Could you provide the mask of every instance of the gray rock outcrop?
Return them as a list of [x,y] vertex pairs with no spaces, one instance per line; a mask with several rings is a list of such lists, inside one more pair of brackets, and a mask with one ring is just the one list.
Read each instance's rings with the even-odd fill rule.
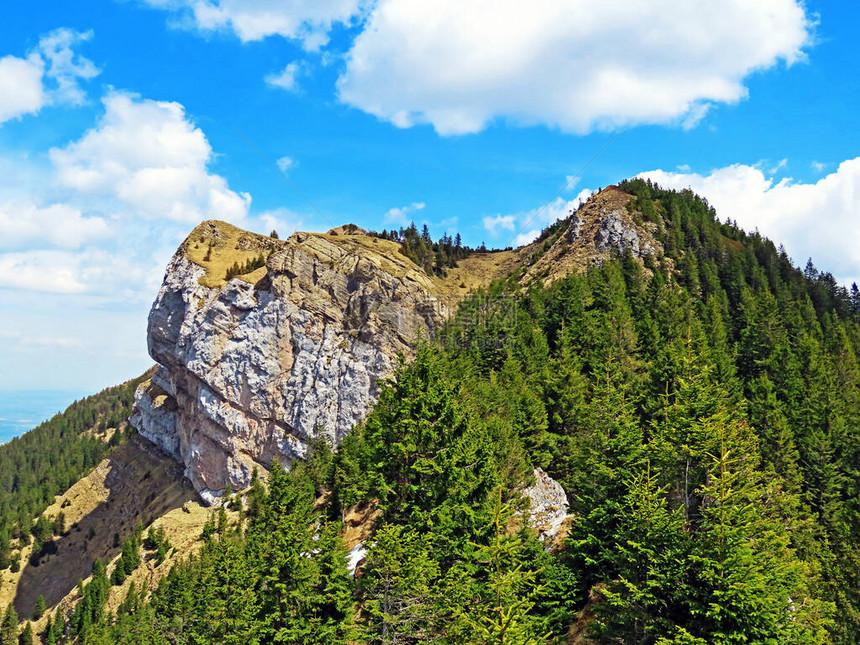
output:
[[658,253],[659,246],[646,221],[638,225],[633,215],[634,197],[615,186],[610,186],[594,195],[571,215],[562,234],[555,239],[549,238],[544,244],[552,242],[538,258],[528,266],[518,282],[525,287],[533,281],[551,282],[574,272],[584,270],[589,266],[602,263],[608,259],[622,255],[629,250],[635,258],[641,259]]
[[539,467],[534,472],[535,483],[523,490],[523,495],[529,499],[530,503],[528,514],[531,525],[539,531],[540,538],[547,543],[551,543],[561,529],[564,522],[568,517],[569,502],[563,487]]
[[633,228],[625,225],[622,212],[618,209],[610,212],[603,219],[595,236],[595,249],[599,252],[603,253],[611,251],[623,252],[629,248],[635,257],[639,257],[640,247],[640,240],[637,231]]
[[569,243],[575,243],[579,237],[583,224],[583,220],[575,214],[571,216],[569,225],[565,235]]
[[623,253],[629,249],[634,257],[640,257],[654,253],[654,245],[648,240],[641,237],[635,226],[630,226],[629,217],[626,212],[619,209],[615,209],[604,216],[595,237],[595,248],[598,253],[607,253],[612,252]]
[[[408,356],[417,341],[445,318],[448,308],[433,296],[433,281],[398,252],[395,244],[362,236],[296,234],[272,251],[270,239],[241,232],[243,243],[236,241],[238,228],[207,222],[195,229],[171,261],[149,317],[148,347],[159,366],[154,378],[140,386],[131,422],[143,435],[183,462],[186,475],[205,500],[213,501],[229,483],[234,489],[246,486],[255,467],[268,467],[275,458],[285,464],[305,456],[312,441],[322,438],[334,445],[361,419],[376,400],[381,379],[392,375],[400,353]],[[255,253],[254,236],[268,258],[264,269],[215,284],[205,265],[230,252]],[[209,248],[208,261],[192,262],[191,248]]]

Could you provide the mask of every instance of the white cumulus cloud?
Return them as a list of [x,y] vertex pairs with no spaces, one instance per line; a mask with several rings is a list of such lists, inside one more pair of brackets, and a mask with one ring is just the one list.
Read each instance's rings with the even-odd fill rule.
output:
[[286,172],[290,169],[294,168],[298,166],[298,162],[294,159],[288,156],[284,156],[277,159],[276,163],[278,167],[282,172]]
[[227,30],[234,32],[243,42],[256,41],[276,35],[301,41],[306,50],[315,50],[328,42],[328,33],[336,23],[349,23],[361,12],[362,0],[143,0],[150,6],[175,12],[184,19],[184,24],[206,31]]
[[782,60],[789,65],[803,58],[813,25],[800,0],[632,0],[627,2],[548,0],[527,4],[517,0],[378,0],[348,55],[346,69],[337,83],[341,100],[403,128],[428,122],[443,136],[477,132],[499,117],[523,124],[544,124],[577,133],[636,124],[695,124],[713,103],[734,103],[746,97],[745,78],[756,71],[772,67]]
[[285,239],[290,235],[300,230],[304,230],[302,217],[291,210],[284,208],[278,208],[272,210],[263,212],[259,217],[260,226],[257,227],[262,234],[268,235],[273,231],[277,231],[279,239]]
[[163,266],[192,225],[204,219],[223,219],[247,224],[251,196],[231,190],[226,180],[208,169],[214,154],[204,133],[189,120],[181,104],[147,100],[133,94],[112,91],[104,99],[104,113],[92,128],[64,147],[49,150],[48,164],[24,155],[0,155],[0,173],[10,179],[0,191],[0,288],[78,295],[106,302],[148,303],[162,278]]
[[513,215],[498,215],[494,216],[486,216],[482,218],[482,222],[484,229],[494,236],[498,234],[500,230],[514,231],[515,227],[515,219]]
[[105,113],[96,127],[90,130],[81,138],[63,148],[54,148],[49,152],[61,186],[85,193],[108,197],[127,209],[134,215],[152,219],[165,219],[190,223],[206,219],[242,220],[247,213],[251,202],[250,194],[233,192],[223,177],[209,172],[208,165],[212,159],[212,149],[203,132],[187,119],[182,105],[174,102],[152,101],[133,94],[113,91],[104,98]]
[[836,277],[845,282],[860,280],[860,246],[856,242],[860,235],[860,157],[841,162],[837,170],[813,183],[794,182],[790,179],[774,180],[758,165],[737,164],[713,170],[706,175],[655,170],[641,174],[664,187],[679,189],[689,188],[708,199],[721,219],[730,218],[747,230],[757,229],[778,244],[783,243],[795,262],[803,265],[810,256],[821,270],[830,270]]
[[516,234],[503,246],[512,246],[516,247],[528,244],[538,238],[542,229],[558,220],[566,217],[588,199],[593,192],[589,189],[583,189],[574,198],[569,200],[559,197],[545,205],[518,214],[500,215],[482,218],[484,227],[496,239],[504,229]]
[[62,251],[45,250],[41,251],[30,251],[23,253],[8,253],[0,255],[0,287],[8,287],[41,292],[64,294],[77,294],[87,292],[87,287],[80,278],[82,256],[78,254]]
[[276,74],[267,75],[264,80],[268,85],[289,91],[298,91],[297,77],[301,70],[297,63],[293,62],[286,65],[282,71]]
[[23,115],[35,113],[39,111],[46,101],[42,80],[44,69],[44,62],[39,56],[34,54],[25,59],[12,56],[6,56],[0,59],[0,123],[4,122]]
[[82,105],[86,100],[85,93],[79,84],[81,80],[90,80],[101,72],[91,60],[74,53],[72,46],[91,40],[93,31],[81,32],[62,27],[40,38],[38,50],[45,61],[45,76],[52,81],[55,86],[51,91],[52,99],[56,102],[74,105]]
[[41,37],[38,47],[24,58],[8,55],[0,59],[0,123],[29,114],[34,114],[50,103],[80,105],[85,101],[85,94],[80,85],[80,80],[89,80],[100,72],[90,60],[75,53],[71,47],[91,38],[92,32],[82,33],[62,27]]

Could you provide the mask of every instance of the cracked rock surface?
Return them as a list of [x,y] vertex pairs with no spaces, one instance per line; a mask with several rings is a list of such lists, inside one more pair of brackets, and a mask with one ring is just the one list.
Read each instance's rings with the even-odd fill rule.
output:
[[[207,269],[187,258],[189,244],[215,244],[210,256],[231,244],[228,225],[207,222],[196,229],[171,260],[148,320],[148,349],[159,366],[153,378],[139,387],[132,423],[143,435],[183,462],[187,476],[205,500],[214,501],[229,483],[235,489],[248,486],[254,467],[268,468],[275,458],[284,464],[305,456],[311,443],[321,438],[334,445],[367,413],[377,397],[381,379],[391,376],[401,354],[408,356],[419,338],[426,335],[447,316],[447,308],[432,296],[433,281],[396,250],[397,246],[380,239],[378,250],[370,245],[371,237],[350,245],[351,236],[298,234],[269,251],[265,269],[227,280],[221,286],[207,286]],[[272,245],[268,239],[258,235],[261,247]]]

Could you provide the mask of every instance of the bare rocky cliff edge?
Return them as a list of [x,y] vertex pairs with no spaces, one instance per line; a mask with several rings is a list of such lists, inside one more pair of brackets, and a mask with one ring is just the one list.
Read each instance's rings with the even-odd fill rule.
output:
[[499,278],[515,274],[523,287],[534,280],[549,281],[629,249],[638,259],[660,250],[652,235],[657,225],[642,222],[632,210],[633,197],[612,186],[592,196],[554,235],[515,250],[472,254],[443,278],[429,275],[399,252],[399,244],[370,236],[354,226],[339,227],[326,234],[298,233],[283,241],[251,233],[222,222],[206,221],[195,228],[172,257],[148,320],[148,348],[159,369],[138,390],[131,423],[147,438],[183,464],[185,475],[206,502],[214,501],[229,484],[234,490],[246,487],[254,468],[266,469],[276,457],[283,465],[304,457],[313,441],[322,438],[335,445],[367,414],[377,397],[382,380],[393,375],[401,355],[408,359],[420,338],[430,336],[456,309],[463,297]]

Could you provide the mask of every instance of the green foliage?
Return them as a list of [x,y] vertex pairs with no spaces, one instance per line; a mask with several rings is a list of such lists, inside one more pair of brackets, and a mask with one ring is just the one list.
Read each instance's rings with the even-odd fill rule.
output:
[[[528,645],[544,642],[549,636],[545,619],[534,611],[545,588],[540,582],[540,570],[530,567],[523,534],[508,535],[506,529],[513,515],[512,507],[502,503],[502,490],[498,487],[496,505],[492,518],[492,531],[485,543],[474,544],[476,549],[471,562],[458,563],[449,573],[447,603],[453,614],[451,633],[454,642],[470,642],[492,644]],[[471,588],[475,590],[470,595],[477,595],[477,601],[467,602],[468,596],[462,592]],[[470,580],[476,563],[481,568],[476,580]]]
[[18,638],[18,645],[33,645],[35,636],[30,621],[27,621]]
[[141,543],[140,535],[136,532],[122,544],[121,553],[116,563],[110,578],[111,584],[117,586],[123,584],[125,580],[139,565],[141,561],[140,555]]
[[94,563],[90,581],[85,585],[80,581],[78,585],[80,600],[69,617],[71,632],[85,640],[91,628],[100,625],[105,618],[104,609],[110,587],[110,582],[107,577],[105,564],[97,559]]
[[[374,411],[333,451],[323,442],[288,472],[275,463],[265,483],[255,472],[243,503],[231,494],[207,523],[199,553],[174,566],[151,596],[131,588],[115,616],[104,616],[105,570],[99,563],[69,621],[81,643],[441,643],[546,643],[562,640],[572,627],[598,644],[677,645],[794,643],[856,645],[860,640],[860,369],[860,290],[845,291],[810,264],[803,272],[767,240],[716,220],[711,206],[688,191],[672,192],[637,179],[622,185],[634,195],[633,217],[651,223],[666,252],[638,263],[629,253],[584,272],[512,295],[502,282],[464,302],[456,319],[382,387]],[[522,491],[539,465],[563,485],[571,502],[567,539],[549,554],[528,521]],[[424,270],[439,272],[458,258],[459,243],[444,238],[438,247],[412,227],[391,235]],[[348,573],[341,525],[356,509],[381,511],[357,578]],[[148,557],[162,559],[170,545],[156,528],[142,541]],[[48,541],[52,524],[28,519],[20,535]],[[545,244],[563,231],[561,223],[545,232]],[[125,571],[126,545],[114,571]]]
[[52,617],[49,617],[45,630],[43,633],[46,645],[57,645],[62,639],[64,631],[64,623],[62,613],[59,609]]
[[470,248],[462,245],[459,233],[453,238],[445,234],[436,243],[432,240],[426,223],[420,234],[413,222],[409,227],[389,231],[384,230],[380,233],[371,232],[370,234],[380,238],[394,241],[400,243],[400,252],[429,274],[444,275],[448,268],[456,267],[458,261],[465,258],[474,251]]
[[655,638],[675,633],[681,621],[687,622],[691,618],[685,606],[685,560],[688,554],[689,538],[685,532],[682,508],[669,509],[665,488],[659,488],[655,477],[645,471],[627,481],[627,492],[620,507],[620,520],[614,535],[614,542],[603,545],[605,562],[617,572],[614,579],[601,581],[596,588],[603,600],[597,607],[597,621],[592,628],[594,633],[602,638],[624,637],[627,642],[653,642]]
[[437,587],[441,574],[439,564],[433,557],[429,540],[415,531],[401,526],[390,525],[379,528],[362,570],[361,588],[368,617],[364,625],[364,633],[369,643],[412,643],[426,641],[439,627],[436,615]]
[[757,469],[757,452],[754,440],[743,423],[719,426],[720,448],[712,458],[709,481],[701,488],[701,496],[710,503],[703,505],[701,527],[690,558],[696,569],[691,591],[694,595],[692,611],[700,634],[719,642],[736,643],[774,639],[778,642],[807,643],[825,642],[833,608],[831,604],[815,598],[816,589],[808,584],[815,578],[809,566],[796,557],[774,501],[783,493]]
[[390,521],[425,518],[436,524],[444,522],[455,532],[467,527],[475,520],[474,513],[490,490],[494,490],[499,476],[500,440],[504,441],[507,428],[494,426],[479,418],[465,400],[466,393],[461,383],[455,383],[446,372],[445,358],[428,346],[422,346],[413,364],[401,373],[396,386],[384,387],[375,411],[366,422],[363,440],[373,448],[371,460],[364,468],[373,483],[370,494],[380,500]]
[[[28,543],[31,534],[35,542],[30,562],[37,566],[41,558],[56,550],[51,536],[64,533],[65,519],[61,512],[53,521],[40,515],[54,500],[54,496],[62,493],[104,458],[113,445],[84,433],[89,430],[101,430],[120,427],[130,414],[136,387],[146,377],[142,377],[74,403],[66,411],[0,447],[0,570],[18,564],[12,553],[16,540],[19,545]],[[123,433],[117,431],[114,436],[121,440]]]
[[[266,262],[266,256],[262,254],[254,258],[251,258],[240,264],[241,263],[236,262],[227,269],[225,279],[228,280],[238,275],[246,275],[261,267],[265,266]],[[273,237],[277,239],[276,233]]]
[[0,622],[0,645],[18,645],[18,615],[11,603],[6,609]]
[[34,605],[33,616],[33,620],[39,620],[46,611],[46,605],[44,596],[40,593],[36,600]]
[[155,560],[158,566],[163,563],[172,546],[166,536],[164,529],[161,527],[150,527],[146,537],[143,542],[143,546],[144,550],[148,551],[147,558]]

